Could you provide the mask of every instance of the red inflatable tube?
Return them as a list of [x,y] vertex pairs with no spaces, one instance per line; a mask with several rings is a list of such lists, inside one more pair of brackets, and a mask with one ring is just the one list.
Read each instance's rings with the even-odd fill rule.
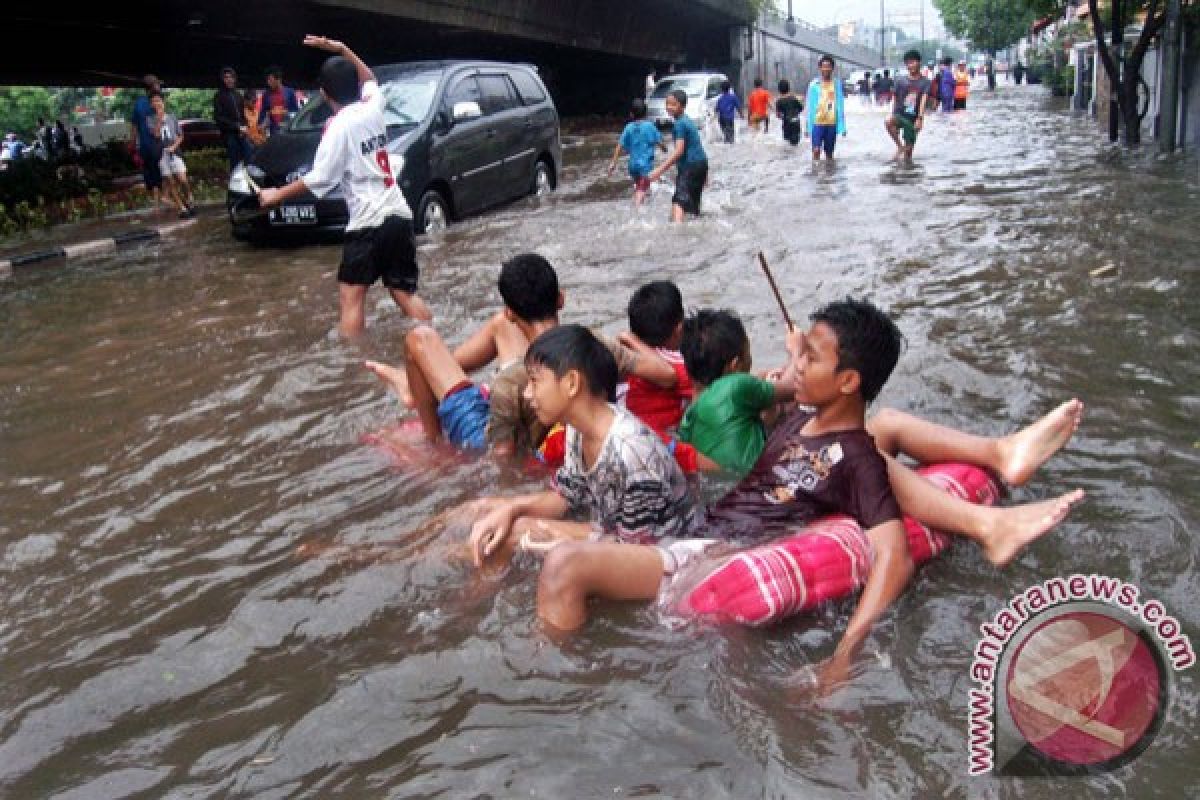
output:
[[[864,531],[852,518],[842,515],[821,518],[797,533],[726,558],[678,602],[677,610],[685,614],[703,616],[716,621],[762,626],[811,609],[824,602],[852,594],[865,584],[871,565],[871,550]],[[962,464],[938,464],[919,469],[920,474],[946,491],[970,502],[991,505],[999,498],[999,487],[988,473],[976,467]],[[952,537],[926,528],[909,517],[903,518],[911,555],[916,565],[929,561],[947,548]]]

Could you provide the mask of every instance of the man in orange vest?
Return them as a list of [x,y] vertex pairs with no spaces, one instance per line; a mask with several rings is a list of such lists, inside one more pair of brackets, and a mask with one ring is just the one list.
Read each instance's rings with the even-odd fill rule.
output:
[[960,60],[953,74],[955,84],[954,95],[954,110],[965,110],[967,98],[969,93],[969,87],[970,77],[967,69],[965,60]]

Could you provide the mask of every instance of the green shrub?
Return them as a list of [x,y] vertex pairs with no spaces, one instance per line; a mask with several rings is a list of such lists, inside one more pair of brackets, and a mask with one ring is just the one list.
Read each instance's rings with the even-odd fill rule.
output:
[[196,181],[215,181],[221,183],[225,182],[229,171],[226,151],[222,148],[205,148],[184,153],[183,157],[187,167],[189,179]]

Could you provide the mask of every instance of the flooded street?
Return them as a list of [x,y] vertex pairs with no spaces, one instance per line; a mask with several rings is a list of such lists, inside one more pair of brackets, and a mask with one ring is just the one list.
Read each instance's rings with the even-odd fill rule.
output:
[[667,224],[670,191],[657,189],[640,215],[624,182],[603,177],[616,133],[571,139],[559,192],[468,220],[421,248],[422,292],[453,344],[500,306],[495,282],[502,259],[534,249],[554,263],[567,297],[563,320],[619,332],[631,290],[651,278],[676,280],[688,307],[730,306],[747,322],[757,367],[783,361],[783,323],[753,255],[763,249],[797,321],[823,302],[862,293],[893,313],[909,345],[879,402],[987,435],[1009,432],[1076,395],[1088,404],[1081,431],[1012,502],[1084,488],[1089,496],[1064,524],[1001,571],[964,543],[923,569],[868,642],[875,656],[851,685],[815,707],[783,704],[780,685],[795,668],[827,657],[854,607],[847,602],[767,631],[667,626],[651,607],[604,605],[581,634],[559,648],[534,623],[536,568],[527,562],[490,581],[445,554],[467,531],[430,522],[436,514],[481,494],[535,486],[536,480],[485,461],[461,461],[418,471],[401,469],[362,438],[397,421],[403,410],[360,365],[364,356],[400,363],[407,324],[378,287],[369,295],[369,335],[353,345],[335,337],[337,244],[268,250],[232,242],[225,219],[211,216],[159,244],[116,257],[19,272],[0,288],[0,797],[958,797],[1193,797],[1200,789],[1200,702],[1195,669],[1176,675],[1164,728],[1145,755],[1111,774],[1069,779],[968,779],[966,731],[970,659],[982,624],[1019,590],[1056,575],[1099,572],[1132,581],[1198,634],[1200,414],[1200,190],[1195,167],[1110,151],[1093,121],[1066,113],[1038,86],[973,93],[969,112],[930,121],[911,167],[892,165],[882,114],[848,99],[849,129],[832,170],[776,139],[709,147],[712,169],[703,218],[676,229]]

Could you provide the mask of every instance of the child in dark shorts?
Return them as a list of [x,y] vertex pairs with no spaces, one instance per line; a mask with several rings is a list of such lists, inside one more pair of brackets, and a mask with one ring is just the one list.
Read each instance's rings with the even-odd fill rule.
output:
[[678,165],[675,193],[672,198],[672,222],[683,222],[685,213],[699,215],[703,190],[707,182],[708,172],[707,157],[696,125],[685,112],[688,98],[683,90],[672,90],[666,100],[666,110],[674,119],[674,146],[666,160],[648,176],[651,183],[659,179],[671,166]]
[[342,262],[338,271],[340,316],[339,330],[346,337],[363,333],[367,289],[380,278],[398,306],[409,316],[426,321],[433,316],[417,292],[418,269],[411,212],[398,185],[389,160],[387,129],[383,113],[386,100],[371,71],[346,44],[322,37],[307,36],[304,44],[336,54],[324,62],[319,79],[321,93],[334,112],[322,135],[311,171],[282,188],[264,188],[259,194],[260,207],[267,208],[311,192],[320,198],[339,185],[345,195],[349,213]]

